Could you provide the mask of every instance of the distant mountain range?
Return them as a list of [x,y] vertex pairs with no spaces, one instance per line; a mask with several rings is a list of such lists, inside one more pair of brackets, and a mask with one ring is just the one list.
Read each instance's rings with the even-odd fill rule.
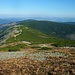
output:
[[7,24],[12,22],[16,22],[24,20],[23,18],[10,18],[12,19],[8,18],[10,19],[6,18],[8,19],[0,19],[0,25],[3,24]]
[[75,22],[75,18],[64,18],[52,17],[31,17],[31,19],[40,20],[50,21],[57,22]]
[[66,24],[71,24],[75,25],[75,22],[63,22]]
[[64,18],[52,17],[27,17],[23,18],[8,18],[0,19],[0,25],[3,24],[14,22],[16,22],[28,19],[40,20],[49,21],[57,22],[70,24],[75,24],[75,18]]

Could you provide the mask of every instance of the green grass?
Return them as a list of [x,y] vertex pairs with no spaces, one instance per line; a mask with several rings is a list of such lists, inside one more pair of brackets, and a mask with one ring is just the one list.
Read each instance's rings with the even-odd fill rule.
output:
[[[16,37],[16,41],[14,37],[10,38],[5,42],[8,43],[21,41],[29,41],[29,42],[37,44],[38,43],[49,43],[53,38],[54,37],[50,37],[34,29],[30,28],[26,29],[25,26],[20,26],[20,29],[22,29],[22,31],[21,35],[20,35]],[[48,38],[40,37],[43,36],[47,37]]]
[[20,49],[25,48],[27,48],[27,45],[23,44],[17,44],[19,45],[11,46],[5,46],[7,47],[0,48],[0,51],[10,51],[8,52],[15,51],[20,51]]
[[42,47],[38,46],[33,46],[30,48],[35,48],[33,49],[37,48],[37,49]]
[[38,50],[52,50],[52,48],[47,47],[43,47]]
[[[58,47],[63,46],[72,46],[70,47],[74,46],[73,47],[75,46],[75,41],[70,40],[66,40],[58,38],[48,35],[45,34],[39,31],[32,28],[27,27],[29,28],[27,30],[25,26],[20,26],[20,29],[22,29],[22,33],[16,37],[16,39],[13,37],[9,38],[6,42],[7,43],[9,43],[21,41],[27,41],[32,43],[33,44],[38,44],[51,43],[55,43],[53,45]],[[42,36],[44,37],[41,37]]]
[[33,20],[29,21],[24,21],[19,23],[22,25],[27,26],[40,31],[46,34],[51,35],[57,37],[68,39],[69,39],[71,38],[67,37],[66,36],[71,34],[75,32],[75,25],[67,24],[55,22],[47,21],[40,21],[36,20]]

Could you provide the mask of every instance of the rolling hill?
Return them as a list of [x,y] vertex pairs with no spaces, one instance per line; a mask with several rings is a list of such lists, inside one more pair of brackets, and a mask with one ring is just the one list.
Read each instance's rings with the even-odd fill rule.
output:
[[66,24],[55,22],[48,21],[44,21],[30,20],[24,20],[26,21],[22,21],[22,22],[18,24],[24,25],[28,27],[30,27],[40,31],[48,35],[50,35],[60,38],[68,39],[73,40],[75,40],[75,25],[71,24]]
[[[51,43],[55,46],[57,47],[60,46],[70,46],[74,47],[75,45],[75,40],[74,42],[75,39],[70,40],[68,40],[72,38],[70,37],[69,39],[69,35],[71,35],[73,39],[74,36],[73,35],[75,31],[75,25],[64,24],[55,22],[45,21],[30,20],[26,20],[24,21],[18,22],[18,24],[11,25],[10,28],[5,29],[4,31],[0,33],[1,38],[2,37],[0,41],[2,42],[2,40],[7,39],[5,43],[11,43],[15,42],[24,41],[31,42],[33,44],[38,44]],[[6,31],[9,33],[4,32]],[[10,38],[5,37],[7,36]],[[66,39],[63,39],[64,38]]]
[[[31,19],[30,21],[26,21],[22,23],[22,22],[16,25],[15,23],[15,25],[11,25],[11,27],[7,28],[2,32],[0,34],[4,33],[6,37],[3,39],[5,40],[4,44],[0,46],[0,65],[1,69],[0,74],[3,75],[7,75],[14,74],[12,75],[16,74],[14,75],[23,74],[38,75],[36,74],[43,75],[52,75],[56,74],[58,75],[62,74],[66,75],[70,73],[71,74],[75,74],[74,69],[75,64],[74,60],[75,56],[75,40],[68,40],[59,38],[46,33],[41,31],[41,30],[34,28],[28,26],[28,22],[32,22]],[[33,24],[36,24],[36,20],[35,23],[33,20]],[[28,45],[25,43],[29,43]],[[40,22],[39,25],[40,27]],[[1,40],[3,40],[2,38]],[[67,47],[64,47],[65,46]]]
[[53,43],[53,45],[58,47],[59,46],[70,46],[74,47],[75,45],[75,41],[70,40],[66,40],[59,38],[49,35],[48,35],[37,30],[26,26],[22,24],[23,25],[17,25],[16,24],[18,33],[15,33],[11,35],[13,36],[9,38],[6,42],[7,43],[11,43],[20,41],[24,41],[31,42],[33,44],[40,44],[49,43]]

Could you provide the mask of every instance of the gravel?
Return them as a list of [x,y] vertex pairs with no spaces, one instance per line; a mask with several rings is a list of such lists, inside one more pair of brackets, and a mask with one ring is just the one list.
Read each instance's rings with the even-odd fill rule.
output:
[[24,52],[0,52],[0,60],[8,59],[21,57],[26,55],[25,54]]
[[58,52],[52,52],[48,53],[44,52],[39,52],[41,53],[29,54],[30,59],[34,60],[38,60],[42,61],[47,59],[47,57],[51,57],[49,56],[54,57],[56,56],[58,57],[62,56],[60,57],[67,56],[66,54]]
[[9,59],[13,58],[17,58],[25,56],[28,56],[30,59],[35,60],[43,61],[47,59],[47,57],[51,56],[52,57],[59,56],[57,57],[62,56],[68,56],[66,54],[58,52],[51,52],[47,53],[45,52],[33,53],[28,53],[28,51],[23,51],[25,52],[0,52],[0,60]]

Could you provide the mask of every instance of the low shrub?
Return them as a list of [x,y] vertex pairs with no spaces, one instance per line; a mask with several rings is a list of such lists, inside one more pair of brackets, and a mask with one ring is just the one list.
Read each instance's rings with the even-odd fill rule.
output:
[[30,48],[42,48],[39,46],[33,46]]
[[47,47],[43,47],[39,50],[52,50],[52,48]]

